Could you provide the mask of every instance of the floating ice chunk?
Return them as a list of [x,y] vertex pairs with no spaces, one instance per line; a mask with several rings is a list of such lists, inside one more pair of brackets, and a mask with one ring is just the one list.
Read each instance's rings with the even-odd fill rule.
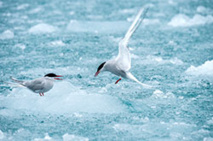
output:
[[209,137],[206,137],[202,140],[205,141],[213,141],[213,138]]
[[23,50],[27,47],[23,44],[17,44],[14,46]]
[[152,93],[156,95],[160,94],[160,95],[164,93],[160,90],[156,90]]
[[171,5],[176,5],[177,3],[172,0],[168,0],[168,3]]
[[211,119],[207,121],[207,124],[212,125],[213,125],[213,116]]
[[177,14],[174,18],[173,16],[172,20],[167,24],[171,26],[176,26],[174,27],[179,26],[187,26],[188,23],[187,22],[191,19],[185,15],[181,14],[180,14],[178,16]]
[[70,15],[74,15],[76,13],[74,11],[70,11],[69,14]]
[[56,31],[57,29],[57,28],[51,25],[43,23],[41,23],[39,24],[34,26],[29,29],[29,33],[34,34],[38,34],[51,33]]
[[4,137],[4,134],[0,129],[0,139],[1,141]]
[[201,25],[213,23],[213,16],[210,15],[204,16],[197,14],[193,16],[195,17],[191,18],[183,14],[179,14],[175,16],[174,16],[168,24],[169,25],[175,27],[185,27],[190,26]]
[[74,113],[74,116],[79,118],[83,117],[83,115],[78,113]]
[[50,45],[55,46],[65,46],[65,43],[63,41],[59,40],[55,41],[52,41],[50,44]]
[[67,133],[63,135],[63,141],[89,141],[89,139],[87,138],[74,135],[71,135]]
[[0,34],[0,39],[4,40],[5,39],[10,39],[14,38],[14,33],[12,31],[8,30],[4,31],[4,32]]
[[196,10],[197,12],[202,13],[208,13],[212,11],[210,9],[203,6],[198,6]]
[[164,97],[164,93],[160,90],[155,90],[153,93],[152,97],[157,98]]
[[187,74],[194,75],[198,76],[201,75],[213,76],[213,60],[209,61],[207,61],[203,64],[197,67],[193,66],[190,66],[186,71]]
[[33,9],[28,13],[32,14],[37,13],[43,10],[42,9],[41,7],[36,7],[38,8]]
[[171,39],[168,43],[168,44],[173,45],[176,43],[172,40]]
[[23,5],[19,5],[17,8],[17,10],[21,10],[26,8],[29,7],[29,4],[21,4]]
[[50,134],[46,133],[44,138],[37,138],[33,140],[35,141],[55,141],[48,135]]
[[198,6],[197,8],[197,12],[204,13],[206,10],[207,9],[203,6]]
[[[57,114],[74,113],[79,113],[83,112],[90,113],[119,113],[126,112],[126,107],[122,103],[120,100],[113,96],[87,93],[87,92],[77,87],[72,85],[71,83],[64,81],[63,81],[59,83],[56,83],[51,91],[47,92],[43,98],[42,98],[37,94],[33,93],[27,89],[21,88],[16,88],[12,91],[10,96],[6,97],[2,97],[1,101],[5,101],[1,103],[2,105],[8,108],[19,110],[25,110],[37,112]],[[57,98],[60,97],[60,99]],[[33,100],[33,105],[32,103]],[[47,108],[42,108],[45,107]]]
[[157,98],[175,98],[174,94],[170,92],[166,93],[162,92],[162,91],[157,89],[157,90],[154,91],[152,96],[151,97],[156,99]]
[[164,60],[160,57],[156,57],[155,60],[158,62],[162,62]]

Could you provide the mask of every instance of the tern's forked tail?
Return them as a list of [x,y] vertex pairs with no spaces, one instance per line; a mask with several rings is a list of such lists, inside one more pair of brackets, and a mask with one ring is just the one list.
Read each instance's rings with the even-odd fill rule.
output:
[[11,76],[10,75],[10,79],[19,84],[23,86],[25,86],[24,83],[24,81],[18,80],[14,78]]
[[129,71],[127,74],[127,78],[132,80],[143,86],[143,87],[149,89],[153,87],[147,84],[142,83],[135,78]]

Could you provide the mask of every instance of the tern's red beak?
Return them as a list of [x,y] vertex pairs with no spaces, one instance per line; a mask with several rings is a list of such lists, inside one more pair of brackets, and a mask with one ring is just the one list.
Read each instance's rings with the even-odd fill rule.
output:
[[94,76],[96,77],[100,72],[101,71],[97,71]]
[[62,79],[57,77],[64,77],[62,75],[58,75],[53,79],[58,80],[64,80]]

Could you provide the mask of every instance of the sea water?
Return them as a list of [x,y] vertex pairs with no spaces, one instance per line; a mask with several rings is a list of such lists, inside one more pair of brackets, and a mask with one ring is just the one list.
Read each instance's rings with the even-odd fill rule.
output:
[[[109,0],[83,0],[79,1],[73,0],[56,0],[52,1],[46,0],[37,0],[33,1],[21,0],[17,1],[9,0],[0,0],[0,75],[1,79],[0,96],[0,140],[7,141],[18,141],[31,140],[35,141],[46,140],[85,140],[145,140],[149,141],[160,140],[177,141],[181,140],[192,141],[213,141],[213,135],[213,5],[212,0],[177,0],[153,0],[149,1],[135,0],[131,1],[123,0],[119,1]],[[131,72],[140,81],[154,87],[147,89],[132,81],[123,79],[115,86],[114,82],[120,78],[108,72],[100,73],[98,77],[94,77],[97,68],[101,63],[114,57],[118,54],[118,43],[124,36],[139,9],[145,5],[150,7],[145,20],[132,37],[128,45],[130,49],[132,60]],[[16,86],[8,77],[12,76],[21,80],[31,80],[52,72],[64,76],[64,80],[55,83],[54,88],[41,97],[25,88]]]

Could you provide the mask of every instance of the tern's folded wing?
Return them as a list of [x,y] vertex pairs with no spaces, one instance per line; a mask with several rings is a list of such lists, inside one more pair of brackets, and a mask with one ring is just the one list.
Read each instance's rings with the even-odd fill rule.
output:
[[38,91],[45,89],[44,88],[45,83],[43,79],[41,78],[39,78],[32,81],[28,81],[25,85],[26,85],[26,87],[35,92]]

